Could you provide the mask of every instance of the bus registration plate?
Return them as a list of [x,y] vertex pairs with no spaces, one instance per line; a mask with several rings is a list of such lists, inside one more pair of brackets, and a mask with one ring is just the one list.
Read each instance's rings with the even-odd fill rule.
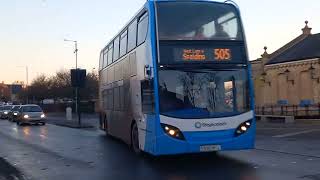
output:
[[217,151],[221,150],[221,146],[219,145],[203,145],[205,146],[200,146],[200,152],[208,152]]

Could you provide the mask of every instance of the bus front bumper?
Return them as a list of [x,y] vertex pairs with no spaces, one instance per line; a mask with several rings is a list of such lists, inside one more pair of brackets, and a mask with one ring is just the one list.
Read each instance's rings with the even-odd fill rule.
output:
[[218,147],[218,149],[212,151],[240,150],[249,149],[254,149],[255,139],[255,127],[251,127],[247,132],[239,136],[235,136],[235,129],[218,131],[206,132],[183,132],[184,136],[185,136],[185,140],[180,140],[172,138],[165,134],[157,137],[156,140],[154,152],[148,152],[154,155],[169,155],[191,153],[196,153],[209,152],[205,150],[204,146],[211,146]]

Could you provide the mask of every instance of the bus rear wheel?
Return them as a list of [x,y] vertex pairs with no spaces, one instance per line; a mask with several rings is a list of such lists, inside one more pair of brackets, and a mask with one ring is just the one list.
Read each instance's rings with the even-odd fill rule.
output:
[[141,151],[139,147],[139,139],[138,132],[138,128],[136,123],[134,123],[131,129],[131,142],[132,148],[135,153],[139,155],[141,154]]

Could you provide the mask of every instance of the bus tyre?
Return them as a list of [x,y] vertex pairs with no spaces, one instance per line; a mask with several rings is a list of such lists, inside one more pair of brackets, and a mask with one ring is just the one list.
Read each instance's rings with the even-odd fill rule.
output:
[[139,147],[139,139],[138,132],[138,128],[136,123],[134,123],[131,129],[131,142],[132,148],[135,153],[139,155],[141,154],[141,151]]

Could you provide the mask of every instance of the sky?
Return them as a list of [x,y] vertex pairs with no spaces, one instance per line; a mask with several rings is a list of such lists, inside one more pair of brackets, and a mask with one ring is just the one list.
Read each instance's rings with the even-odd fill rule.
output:
[[[42,74],[51,75],[62,69],[75,68],[74,43],[70,42],[65,42],[64,39],[78,40],[78,66],[91,71],[98,68],[99,52],[119,31],[142,6],[147,0],[42,0],[0,0],[0,82],[11,83],[14,81],[26,81],[26,66],[28,67],[29,75],[29,83],[37,76]],[[264,46],[268,46],[268,52],[271,53],[302,33],[301,29],[305,26],[304,21],[308,20],[313,33],[320,33],[320,18],[319,14],[320,4],[319,0],[294,1],[290,0],[233,0],[239,5],[245,29],[248,45],[249,57],[251,60],[259,58],[263,51]]]

